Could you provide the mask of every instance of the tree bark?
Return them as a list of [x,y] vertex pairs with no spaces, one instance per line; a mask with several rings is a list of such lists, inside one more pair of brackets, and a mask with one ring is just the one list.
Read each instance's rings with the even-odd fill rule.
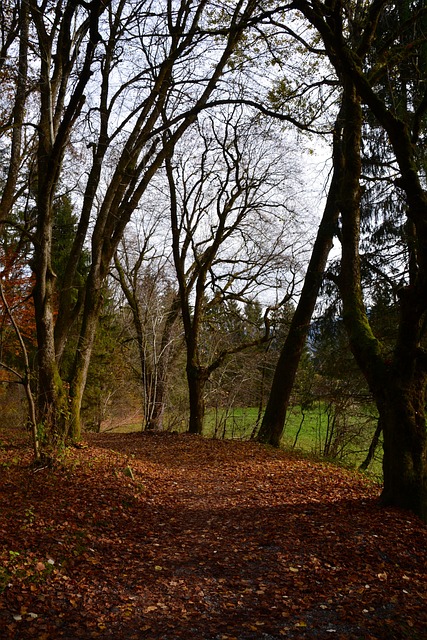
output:
[[153,400],[153,409],[148,423],[145,428],[152,430],[159,431],[163,429],[163,420],[168,382],[169,367],[176,353],[172,345],[172,331],[180,312],[180,298],[178,294],[174,294],[166,319],[162,334],[158,364],[156,391]]
[[188,432],[194,434],[201,434],[203,430],[203,423],[205,411],[204,390],[208,377],[206,372],[201,366],[192,366],[191,363],[187,365],[187,377],[189,393],[189,403],[190,415]]
[[103,302],[103,295],[102,288],[104,279],[107,274],[101,273],[95,262],[91,269],[88,278],[88,286],[82,320],[82,325],[74,360],[73,367],[70,379],[70,412],[68,428],[68,435],[73,439],[78,441],[81,437],[81,406],[94,342],[99,315]]
[[56,357],[54,329],[55,325],[55,275],[52,268],[52,235],[54,220],[53,204],[61,173],[63,159],[72,128],[84,104],[84,90],[92,75],[92,67],[97,41],[99,15],[105,8],[99,0],[95,0],[89,7],[89,18],[84,27],[89,35],[77,81],[69,93],[65,89],[74,66],[72,62],[76,53],[72,46],[77,46],[71,37],[76,8],[73,3],[68,3],[63,13],[56,7],[58,17],[62,20],[52,22],[52,32],[48,33],[40,7],[32,0],[28,0],[40,52],[40,70],[39,75],[40,109],[38,128],[36,204],[37,208],[37,219],[35,235],[33,268],[36,276],[36,282],[33,293],[37,331],[38,383],[38,420],[43,425],[51,443],[63,441],[66,435],[69,412],[68,400],[65,386],[61,378]]
[[408,509],[416,513],[422,519],[427,523],[427,445],[425,411],[425,398],[426,374],[415,371],[411,378],[406,380],[393,381],[388,387],[385,399],[380,405],[381,417],[384,435],[384,452],[383,463],[384,487],[381,496],[381,501],[384,505]]

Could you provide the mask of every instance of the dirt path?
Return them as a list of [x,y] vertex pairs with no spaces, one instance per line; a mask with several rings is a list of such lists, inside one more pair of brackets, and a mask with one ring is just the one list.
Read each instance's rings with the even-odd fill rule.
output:
[[250,443],[213,441],[186,435],[99,435],[89,436],[89,448],[68,450],[60,467],[36,472],[17,465],[27,451],[6,446],[0,449],[0,463],[4,463],[0,483],[0,529],[4,592],[0,597],[0,638],[7,640],[85,640],[91,638],[122,640],[157,639],[207,640],[304,638],[377,639],[427,639],[426,585],[427,571],[427,528],[409,513],[380,509],[377,504],[378,489],[351,472],[297,458]]

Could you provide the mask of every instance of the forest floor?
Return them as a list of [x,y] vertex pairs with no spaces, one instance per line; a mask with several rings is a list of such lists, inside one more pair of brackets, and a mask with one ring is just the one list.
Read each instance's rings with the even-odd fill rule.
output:
[[65,449],[59,465],[37,470],[31,467],[31,453],[25,444],[0,432],[0,639],[5,640],[106,640],[179,639],[183,640],[362,639],[427,639],[427,527],[410,513],[378,507],[379,488],[355,472],[293,456],[254,443],[211,440],[189,435],[109,434],[87,435],[87,447]]

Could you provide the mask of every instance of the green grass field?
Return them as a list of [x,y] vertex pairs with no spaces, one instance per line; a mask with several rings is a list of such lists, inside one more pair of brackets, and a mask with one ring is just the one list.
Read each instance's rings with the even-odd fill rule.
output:
[[[320,405],[303,412],[299,406],[291,408],[288,413],[282,440],[282,447],[315,456],[322,456],[344,465],[357,468],[365,459],[375,427],[375,423],[368,410],[357,415],[341,417],[340,425],[332,425],[332,418],[325,407]],[[224,438],[236,438],[247,439],[251,437],[258,419],[258,408],[235,408],[228,411],[210,409],[206,412],[204,427],[204,435],[211,437]],[[381,456],[382,450],[379,445],[376,456],[369,468],[369,473],[380,478],[382,473],[381,466]],[[331,429],[334,429],[335,437],[331,437]],[[328,448],[328,441],[333,445]]]
[[[307,455],[330,460],[337,464],[358,468],[365,458],[375,429],[375,421],[370,407],[363,411],[359,410],[353,415],[341,415],[339,421],[334,424],[326,406],[320,404],[303,412],[299,406],[292,407],[288,412],[282,442],[283,448]],[[255,406],[246,408],[218,409],[208,408],[205,417],[203,435],[221,439],[249,439],[257,429],[258,410]],[[375,458],[367,472],[376,479],[381,480],[382,476],[381,460],[382,448],[379,444]],[[141,422],[114,427],[113,431],[127,433],[141,430]],[[186,430],[186,420],[183,419],[180,426],[173,424],[173,430]],[[334,437],[331,438],[331,429],[334,429]],[[327,446],[329,441],[331,446]]]

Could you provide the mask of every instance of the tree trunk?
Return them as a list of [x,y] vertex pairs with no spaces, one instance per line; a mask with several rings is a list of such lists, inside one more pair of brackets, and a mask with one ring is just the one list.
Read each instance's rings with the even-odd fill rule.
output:
[[170,305],[162,332],[160,351],[157,364],[157,383],[155,389],[155,395],[153,401],[154,406],[150,421],[149,428],[160,432],[163,428],[163,419],[165,406],[165,402],[168,386],[168,379],[170,366],[176,355],[176,350],[173,346],[173,342],[172,333],[180,311],[180,298],[179,293],[175,293]]
[[[405,64],[405,55],[394,69],[399,90],[389,82],[390,73],[382,80],[370,75],[377,62],[375,50],[370,49],[384,2],[371,2],[359,26],[363,33],[355,46],[343,36],[344,3],[336,6],[336,14],[332,15],[329,7],[298,0],[294,4],[320,32],[329,57],[342,83],[347,109],[345,121],[348,125],[348,135],[344,137],[345,173],[342,184],[340,203],[342,218],[342,252],[341,271],[338,282],[343,305],[343,317],[353,354],[370,387],[377,404],[384,434],[384,487],[381,502],[390,506],[409,508],[427,522],[427,450],[425,416],[425,391],[427,379],[427,354],[420,346],[426,314],[427,262],[427,194],[425,190],[424,167],[419,151],[420,135],[426,112],[426,105],[423,81],[415,82],[399,75],[400,64]],[[391,145],[400,171],[399,186],[406,194],[406,215],[412,226],[416,254],[407,264],[408,279],[404,287],[399,287],[400,320],[394,353],[390,361],[372,331],[364,304],[361,280],[359,248],[360,223],[361,131],[362,124],[361,99],[374,115]],[[417,40],[405,44],[406,51],[417,49]],[[409,94],[409,87],[419,87],[420,93]],[[365,58],[369,52],[374,54],[365,67]]]
[[382,431],[382,425],[381,420],[379,417],[377,424],[368,452],[364,461],[360,464],[359,469],[361,471],[366,471],[371,463],[374,457],[379,441],[380,436]]
[[424,304],[419,288],[423,281],[418,278],[414,283],[401,291],[399,330],[392,361],[388,361],[383,352],[382,346],[372,332],[364,304],[361,283],[359,247],[360,221],[360,188],[359,184],[360,168],[360,146],[361,114],[360,101],[353,86],[349,83],[346,93],[349,129],[345,147],[346,169],[342,185],[341,203],[342,221],[342,258],[339,285],[343,306],[343,317],[352,351],[372,391],[378,408],[384,436],[384,456],[383,460],[384,482],[382,501],[386,505],[409,509],[427,521],[427,447],[425,418],[426,356],[419,346],[419,340]]
[[51,199],[48,195],[53,186],[49,180],[40,181],[41,185],[39,189],[37,201],[38,213],[38,232],[34,253],[33,268],[36,278],[33,294],[36,326],[37,344],[38,383],[37,404],[37,420],[42,427],[48,443],[53,446],[65,438],[68,404],[65,389],[59,371],[55,355],[54,332],[54,286],[56,278],[51,266],[52,226],[52,210]]
[[151,431],[163,431],[163,420],[165,404],[164,399],[165,392],[166,390],[162,380],[158,379],[152,399],[150,402],[152,408],[151,413],[146,420],[144,430]]
[[197,434],[201,434],[203,429],[203,423],[205,411],[204,394],[204,390],[207,380],[207,376],[204,371],[204,370],[199,367],[189,364],[187,367],[187,375],[189,394],[189,406],[190,412],[188,433]]
[[[33,267],[37,279],[33,294],[37,332],[38,382],[38,421],[42,423],[51,445],[65,440],[67,433],[69,414],[68,398],[59,372],[54,338],[55,314],[54,287],[56,278],[52,268],[52,239],[54,219],[54,201],[61,173],[63,159],[72,128],[83,107],[85,88],[92,75],[92,66],[98,39],[98,22],[101,11],[101,0],[95,0],[89,8],[90,15],[84,26],[90,36],[84,56],[84,61],[79,71],[78,80],[71,91],[67,85],[73,66],[73,38],[69,37],[75,9],[71,2],[62,15],[63,23],[59,26],[56,20],[51,24],[52,31],[48,33],[43,15],[36,3],[29,3],[34,30],[41,51],[39,76],[40,110],[38,126],[36,203],[37,211]],[[61,61],[55,54],[56,45],[61,53]],[[61,91],[55,82],[61,77]]]
[[291,394],[300,360],[305,346],[312,316],[323,277],[330,251],[333,245],[333,237],[337,230],[337,222],[339,213],[338,200],[342,168],[341,144],[342,114],[341,108],[334,131],[333,175],[322,219],[320,223],[300,298],[291,322],[290,328],[278,360],[275,371],[269,397],[258,437],[258,441],[278,447],[282,436]]
[[37,333],[38,386],[37,401],[37,421],[41,426],[49,444],[56,444],[65,437],[68,405],[65,389],[57,367],[54,348],[53,325],[53,315],[50,306],[44,302],[36,285],[34,293]]
[[390,384],[387,390],[385,402],[381,403],[380,409],[384,440],[384,453],[383,462],[384,484],[381,501],[384,505],[408,509],[414,512],[427,522],[427,443],[425,413],[425,375],[415,377],[403,385]]
[[103,302],[102,289],[103,277],[95,266],[91,270],[88,279],[90,283],[86,297],[86,303],[84,308],[81,328],[78,345],[76,350],[72,373],[70,381],[70,413],[68,429],[68,433],[74,441],[81,439],[81,407],[83,395],[86,384],[88,370],[97,328],[98,318]]

